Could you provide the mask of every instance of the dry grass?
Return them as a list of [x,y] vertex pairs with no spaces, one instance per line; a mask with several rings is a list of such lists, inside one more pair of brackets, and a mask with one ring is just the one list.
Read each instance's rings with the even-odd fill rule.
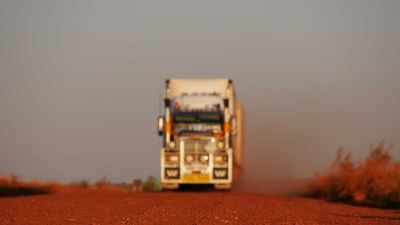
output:
[[155,177],[151,176],[148,177],[147,180],[143,181],[140,179],[135,179],[131,182],[133,183],[121,182],[113,182],[109,180],[106,176],[103,176],[103,177],[93,183],[90,183],[87,179],[83,179],[77,182],[72,182],[69,186],[77,188],[88,189],[99,189],[116,190],[118,189],[128,191],[133,191],[134,182],[139,182],[142,188],[141,191],[146,192],[153,192],[160,191],[160,184]]
[[[47,194],[57,192],[74,191],[80,189],[85,189],[89,190],[98,189],[106,190],[125,191],[132,191],[133,183],[119,182],[120,183],[112,182],[105,176],[93,183],[90,183],[87,179],[83,179],[77,182],[73,182],[69,184],[49,183],[44,183],[40,181],[34,181],[26,182],[20,181],[16,175],[11,175],[1,176],[0,174],[0,197],[15,196],[35,195],[40,194]],[[145,182],[140,181],[142,187],[142,191],[147,192],[152,192],[160,190],[160,185],[156,178],[150,175]]]
[[17,176],[15,175],[10,175],[8,176],[0,176],[0,197],[13,196],[35,195],[40,194],[46,194],[53,193],[57,189],[59,185],[55,183],[48,183],[46,184],[42,182],[38,181],[25,182],[19,181]]
[[389,153],[392,146],[386,147],[383,142],[375,147],[371,148],[370,153],[365,159],[360,162],[356,163],[353,160],[350,153],[344,154],[343,149],[339,149],[335,160],[330,169],[315,176],[310,183],[308,193],[309,195],[334,201],[342,201],[360,204],[372,205],[382,207],[400,207],[400,162],[393,159]]

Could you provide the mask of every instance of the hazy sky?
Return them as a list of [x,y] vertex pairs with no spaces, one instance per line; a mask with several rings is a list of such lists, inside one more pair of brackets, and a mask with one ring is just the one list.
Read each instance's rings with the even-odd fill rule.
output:
[[159,93],[164,91],[164,80],[169,77],[229,77],[234,80],[238,95],[245,107],[247,119],[247,173],[256,178],[271,179],[279,177],[307,177],[317,170],[327,168],[334,157],[336,149],[341,146],[353,153],[356,159],[366,155],[370,144],[384,140],[395,145],[391,153],[400,160],[400,1],[396,0],[274,1],[186,1],[81,1],[52,0],[44,1],[0,0],[0,174],[16,173],[24,179],[41,178],[47,180],[55,179],[67,182],[87,177],[93,181],[105,175],[113,181],[129,181],[133,178],[159,174],[161,138],[156,135],[156,118],[158,114]]

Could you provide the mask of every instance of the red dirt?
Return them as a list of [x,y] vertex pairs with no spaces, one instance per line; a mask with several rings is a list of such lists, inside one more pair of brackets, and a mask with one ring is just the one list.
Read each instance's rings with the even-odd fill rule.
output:
[[329,203],[323,201],[303,198],[241,193],[199,192],[169,193],[131,193],[113,190],[83,190],[65,191],[49,195],[4,198],[0,198],[0,224],[112,224],[400,224],[400,210],[387,210],[353,206],[337,203]]

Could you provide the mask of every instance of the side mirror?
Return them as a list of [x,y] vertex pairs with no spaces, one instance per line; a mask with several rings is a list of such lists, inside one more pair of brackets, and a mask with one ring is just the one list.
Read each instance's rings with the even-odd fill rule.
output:
[[164,118],[162,116],[158,116],[157,127],[158,134],[159,136],[163,135],[164,131]]
[[236,136],[238,132],[238,125],[236,116],[233,116],[231,120],[232,131],[231,131],[233,136]]

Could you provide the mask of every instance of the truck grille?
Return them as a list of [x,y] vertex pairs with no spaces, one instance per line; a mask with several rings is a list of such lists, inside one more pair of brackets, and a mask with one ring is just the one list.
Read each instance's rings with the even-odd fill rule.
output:
[[[205,147],[209,142],[209,140],[195,139],[190,139],[188,140],[184,140],[184,156],[185,164],[188,165],[194,163],[208,164],[210,160],[204,160],[205,158],[209,159],[209,155],[205,149]],[[187,160],[187,159],[191,159],[192,160]]]

